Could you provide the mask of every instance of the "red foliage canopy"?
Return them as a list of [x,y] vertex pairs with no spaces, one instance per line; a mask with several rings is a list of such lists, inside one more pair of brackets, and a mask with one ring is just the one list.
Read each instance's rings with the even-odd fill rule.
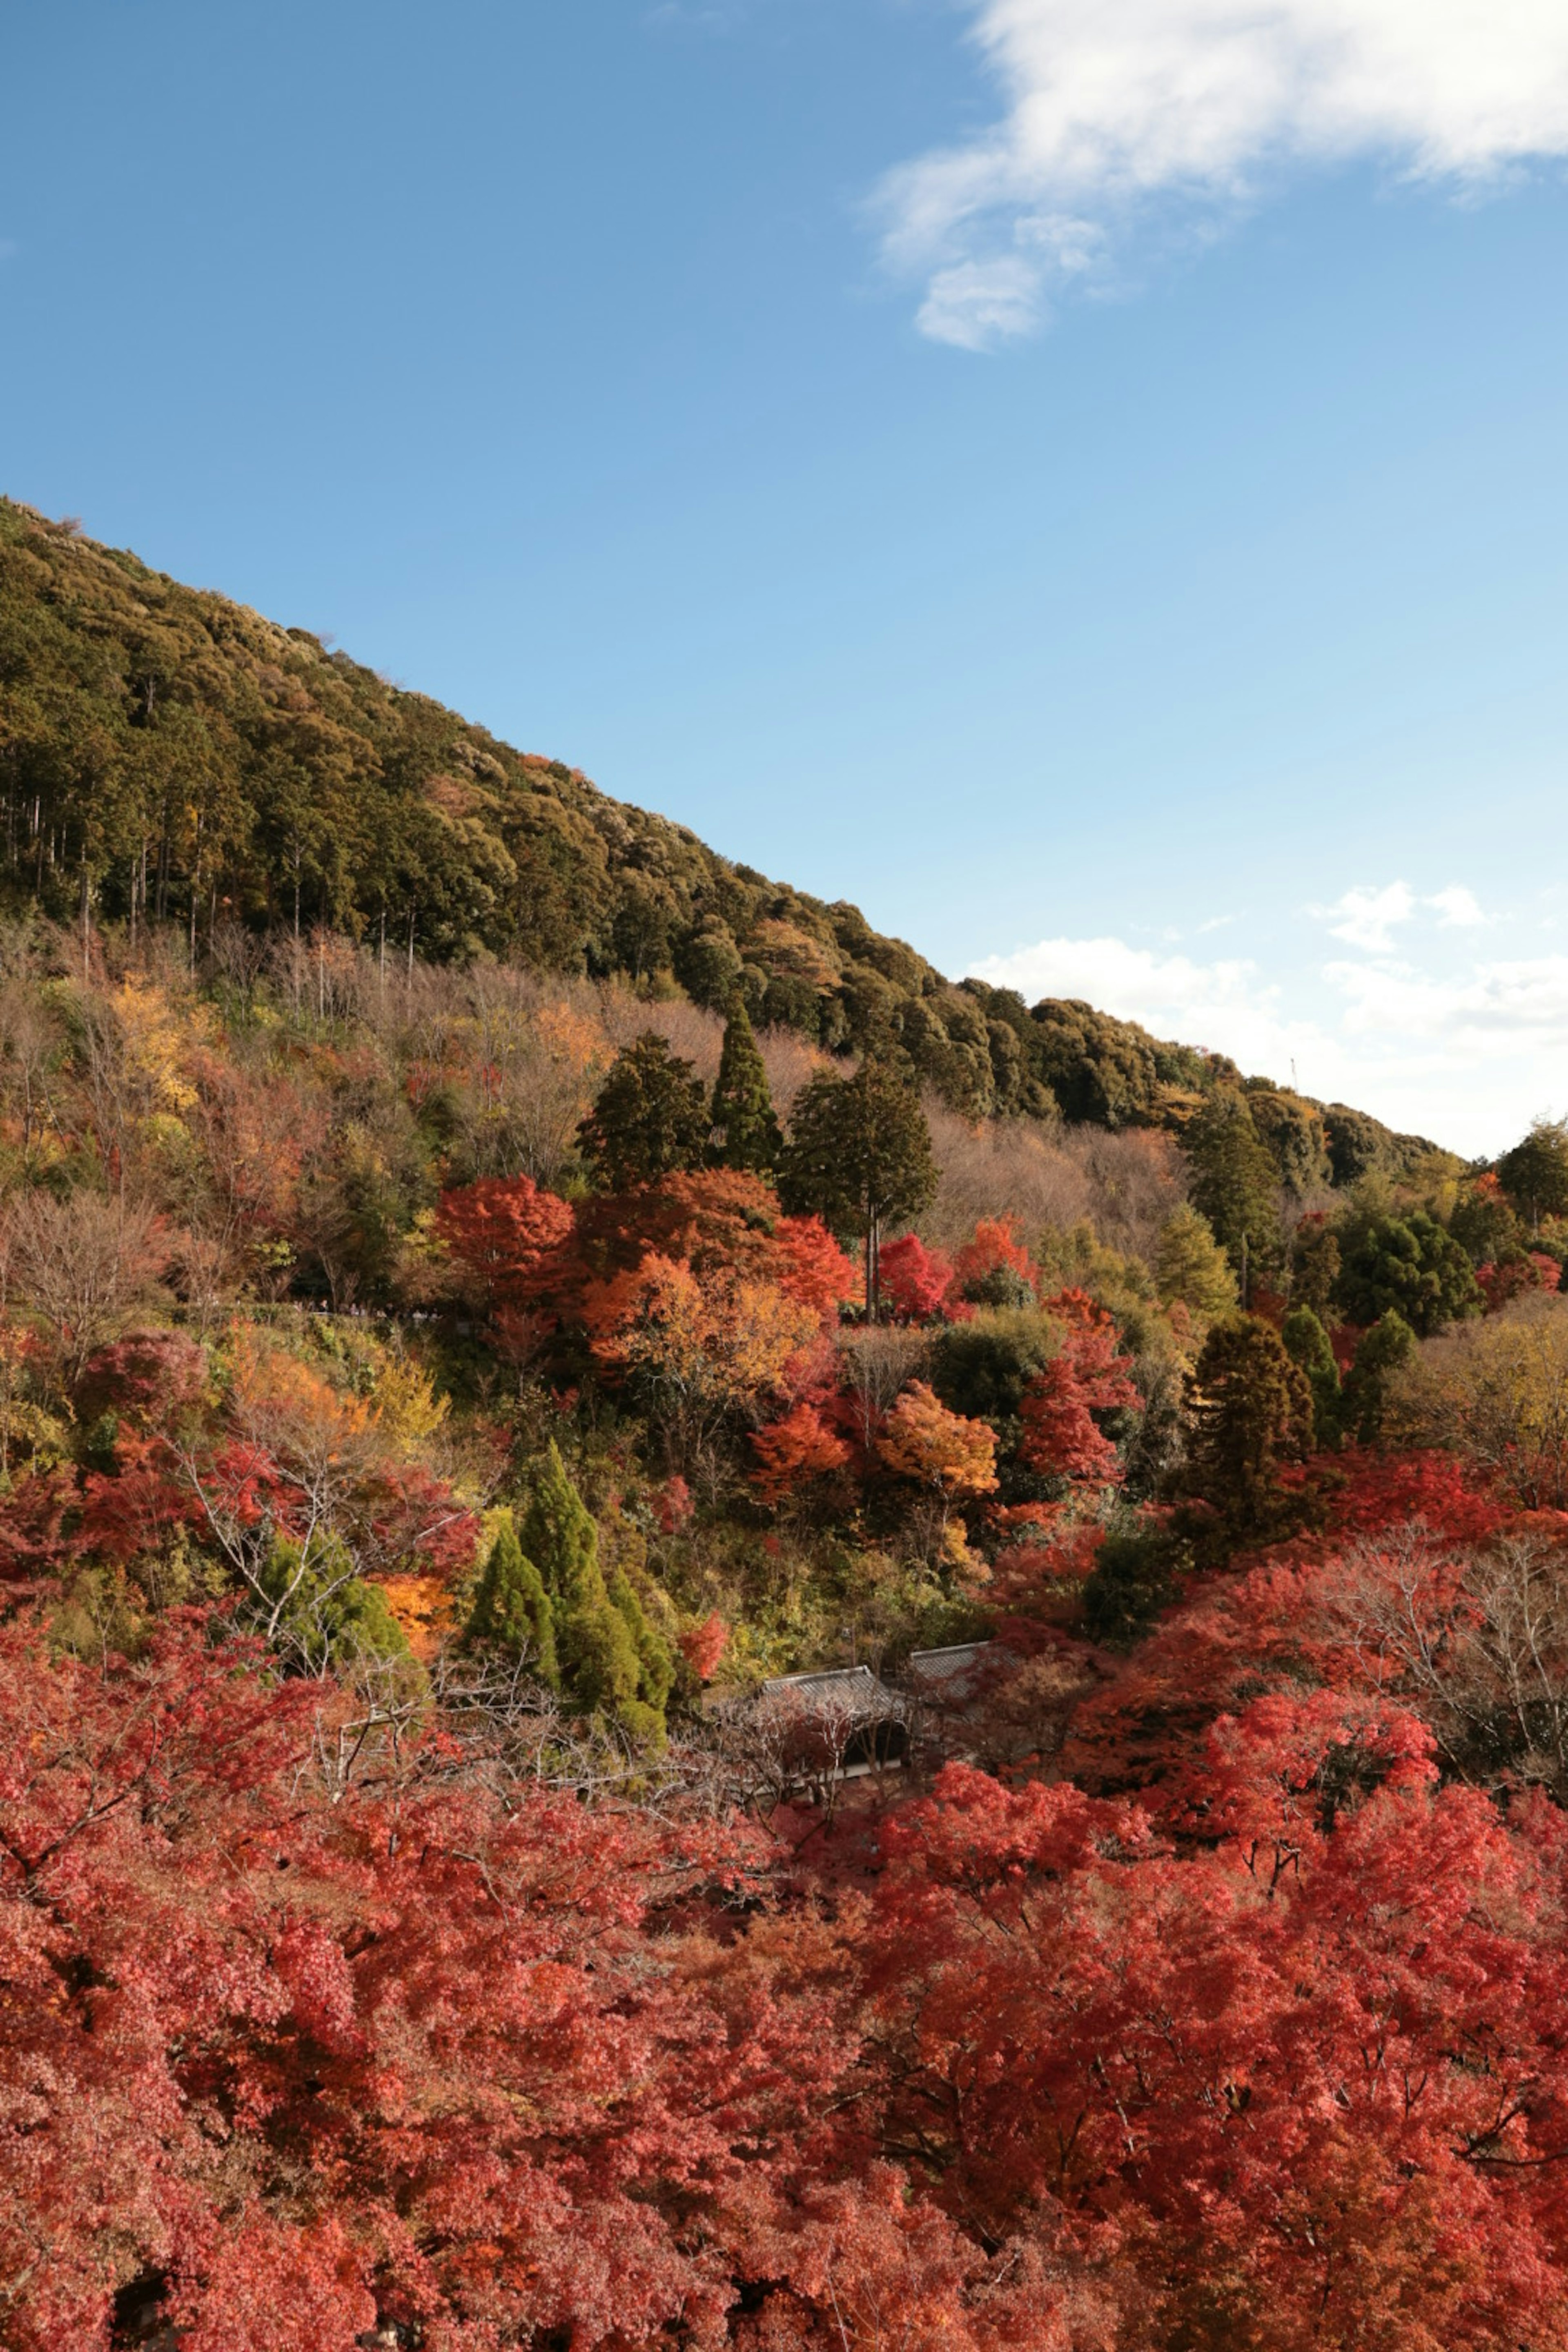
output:
[[523,1175],[509,1179],[489,1178],[443,1193],[436,1210],[436,1229],[459,1267],[488,1306],[516,1309],[532,1305],[552,1284],[563,1245],[573,1230],[573,1214],[566,1203]]
[[1131,1360],[1120,1351],[1115,1320],[1083,1290],[1070,1287],[1047,1301],[1047,1309],[1067,1326],[1062,1349],[1032,1381],[1022,1402],[1021,1459],[1038,1474],[1088,1485],[1116,1484],[1121,1473],[1114,1445],[1098,1426],[1093,1414],[1122,1409],[1138,1402],[1138,1391],[1131,1377]]
[[896,1321],[925,1321],[941,1308],[954,1283],[954,1265],[940,1252],[928,1249],[917,1235],[910,1233],[882,1245],[879,1257],[879,1290],[883,1307]]

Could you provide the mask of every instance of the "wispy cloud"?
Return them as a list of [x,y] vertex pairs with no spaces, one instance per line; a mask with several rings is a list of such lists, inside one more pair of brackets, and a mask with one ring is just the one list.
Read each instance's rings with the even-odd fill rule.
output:
[[1532,161],[1568,153],[1568,12],[1559,0],[968,0],[975,41],[1005,94],[1002,119],[969,142],[920,157],[891,173],[879,191],[888,260],[898,272],[924,282],[921,330],[940,341],[982,350],[1037,328],[1056,290],[1100,273],[1128,232],[1175,200],[1189,221],[1212,220],[1257,197],[1270,176],[1289,166],[1379,157],[1407,175],[1471,192]]

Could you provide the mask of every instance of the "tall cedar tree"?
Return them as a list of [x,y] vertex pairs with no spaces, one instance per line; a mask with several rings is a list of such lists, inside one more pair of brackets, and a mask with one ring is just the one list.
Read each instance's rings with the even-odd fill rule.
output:
[[1281,1338],[1287,1351],[1306,1378],[1311,1392],[1314,1442],[1321,1448],[1339,1444],[1342,1416],[1342,1384],[1329,1334],[1320,1318],[1309,1305],[1294,1306],[1282,1320]]
[[552,1606],[562,1687],[568,1701],[585,1714],[616,1717],[636,1736],[658,1740],[663,1732],[663,1706],[673,1680],[673,1664],[666,1646],[648,1621],[628,1580],[618,1571],[607,1586],[599,1560],[597,1531],[552,1443],[531,1495],[520,1534],[521,1552],[535,1564]]
[[710,1110],[712,1139],[710,1154],[713,1166],[769,1175],[776,1167],[782,1149],[782,1133],[773,1108],[765,1068],[743,1003],[736,997],[729,1011]]
[[1292,1302],[1311,1310],[1321,1321],[1328,1322],[1342,1265],[1341,1244],[1321,1213],[1310,1213],[1298,1225],[1291,1255],[1290,1295]]
[[1186,1482],[1190,1489],[1217,1510],[1229,1533],[1238,1538],[1264,1535],[1280,1526],[1284,1498],[1278,1475],[1282,1464],[1302,1459],[1310,1449],[1313,1427],[1311,1392],[1306,1377],[1291,1359],[1275,1328],[1259,1318],[1240,1314],[1215,1323],[1207,1337],[1189,1385],[1189,1444]]
[[487,1559],[464,1635],[464,1647],[524,1664],[537,1679],[554,1688],[559,1683],[553,1609],[536,1566],[523,1554],[510,1512],[504,1513]]
[[709,1110],[704,1090],[690,1064],[672,1054],[667,1041],[655,1031],[646,1032],[617,1055],[592,1111],[577,1129],[581,1147],[600,1189],[616,1193],[699,1165],[704,1155],[709,1135]]
[[874,1322],[879,1313],[879,1255],[882,1232],[889,1222],[912,1220],[934,1199],[938,1180],[928,1128],[916,1090],[912,1067],[868,1055],[851,1079],[823,1071],[811,1079],[796,1102],[780,1174],[780,1189],[787,1209],[817,1213],[840,1235],[858,1234],[864,1244],[866,1318]]
[[1258,1133],[1245,1096],[1233,1087],[1216,1088],[1186,1129],[1183,1140],[1194,1165],[1193,1199],[1239,1273],[1244,1265],[1252,1269],[1269,1265],[1277,1251],[1279,1223],[1276,1201],[1279,1180],[1274,1160]]

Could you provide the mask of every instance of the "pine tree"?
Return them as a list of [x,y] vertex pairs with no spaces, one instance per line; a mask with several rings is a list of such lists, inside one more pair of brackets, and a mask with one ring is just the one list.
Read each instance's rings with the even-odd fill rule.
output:
[[524,1660],[539,1680],[554,1688],[560,1681],[552,1605],[536,1566],[523,1552],[510,1512],[504,1514],[487,1559],[463,1638],[465,1647]]
[[776,1167],[782,1149],[781,1130],[772,1105],[766,1072],[744,1004],[737,996],[731,1003],[726,1024],[710,1113],[714,1138],[710,1155],[715,1166],[768,1174]]

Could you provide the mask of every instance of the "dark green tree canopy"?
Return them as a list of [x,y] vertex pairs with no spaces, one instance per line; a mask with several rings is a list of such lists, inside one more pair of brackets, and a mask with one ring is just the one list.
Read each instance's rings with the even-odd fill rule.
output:
[[1295,1234],[1290,1258],[1290,1295],[1293,1301],[1310,1309],[1321,1321],[1329,1319],[1342,1264],[1340,1239],[1320,1213],[1304,1217]]
[[1415,1333],[1396,1308],[1390,1308],[1361,1337],[1352,1366],[1343,1384],[1342,1419],[1362,1444],[1374,1444],[1381,1435],[1392,1377],[1415,1351],[1417,1344]]
[[1350,1322],[1370,1326],[1394,1307],[1419,1338],[1427,1336],[1458,1318],[1480,1311],[1482,1301],[1467,1253],[1444,1227],[1424,1211],[1415,1210],[1402,1215],[1382,1215],[1370,1220],[1347,1251],[1337,1287],[1337,1300]]
[[1245,1256],[1253,1269],[1272,1265],[1279,1252],[1278,1192],[1280,1177],[1273,1157],[1258,1132],[1247,1096],[1236,1088],[1220,1088],[1208,1097],[1185,1131],[1184,1141],[1194,1167],[1193,1202],[1208,1222],[1234,1266],[1239,1268]]
[[1279,1524],[1284,1502],[1278,1474],[1284,1464],[1302,1459],[1310,1448],[1313,1423],[1311,1394],[1307,1379],[1271,1325],[1258,1317],[1237,1315],[1216,1322],[1208,1334],[1189,1386],[1188,1488],[1214,1507],[1237,1537],[1262,1536]]
[[[254,931],[331,927],[395,954],[464,961],[491,954],[543,970],[646,982],[671,971],[696,1003],[723,1012],[739,991],[752,1019],[787,1025],[830,1052],[897,1039],[925,1083],[964,1116],[1056,1116],[1110,1127],[1180,1124],[1197,1098],[1241,1081],[1235,1066],[1074,1001],[1024,999],[973,978],[952,986],[907,943],[878,933],[852,904],[824,902],[717,856],[684,826],[607,797],[565,762],[521,752],[425,696],[398,688],[300,629],[285,629],[214,593],[193,590],[29,509],[0,499],[0,903],[74,922],[177,925],[192,949],[228,919]],[[1326,1113],[1337,1182],[1374,1163],[1396,1174],[1424,1145],[1335,1105]],[[1310,1156],[1318,1107],[1277,1088],[1280,1163]]]
[[773,1108],[765,1068],[743,1003],[738,998],[731,1004],[710,1115],[712,1138],[710,1154],[714,1166],[768,1174],[776,1168],[783,1147],[782,1133]]
[[934,1199],[938,1181],[929,1130],[910,1068],[890,1057],[867,1057],[851,1079],[821,1071],[806,1085],[796,1103],[780,1172],[781,1195],[791,1211],[817,1213],[841,1237],[859,1236],[865,1248],[867,1314],[874,1319],[879,1305],[878,1268],[880,1237],[888,1224],[915,1219]]
[[1284,1318],[1280,1335],[1287,1352],[1307,1379],[1312,1396],[1314,1436],[1319,1446],[1336,1444],[1339,1441],[1342,1384],[1329,1334],[1316,1312],[1308,1305],[1294,1307]]
[[594,1108],[578,1129],[581,1148],[601,1189],[617,1192],[700,1164],[709,1140],[709,1111],[704,1090],[690,1064],[673,1054],[663,1036],[649,1030],[617,1055]]

